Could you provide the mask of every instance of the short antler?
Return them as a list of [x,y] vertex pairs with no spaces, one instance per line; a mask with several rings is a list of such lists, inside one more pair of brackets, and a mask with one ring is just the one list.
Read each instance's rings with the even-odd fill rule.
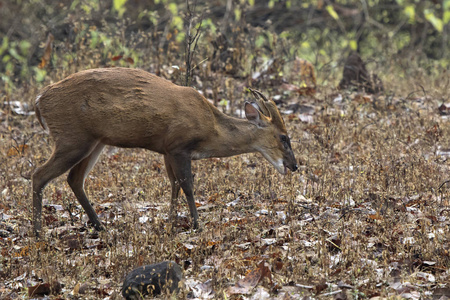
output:
[[262,98],[265,101],[267,101],[265,102],[269,101],[260,91],[249,88],[250,91],[254,94],[255,98],[260,99],[258,98]]
[[270,119],[272,118],[272,116],[269,109],[266,107],[266,103],[270,102],[269,101],[260,91],[255,90],[251,88],[249,88],[255,98],[257,104],[263,114]]
[[286,132],[286,129],[284,121],[282,118],[280,113],[274,101],[272,100],[268,100],[260,91],[252,89],[253,88],[247,88],[251,91],[255,98],[259,107],[260,107],[262,113],[270,119],[270,121],[283,131]]

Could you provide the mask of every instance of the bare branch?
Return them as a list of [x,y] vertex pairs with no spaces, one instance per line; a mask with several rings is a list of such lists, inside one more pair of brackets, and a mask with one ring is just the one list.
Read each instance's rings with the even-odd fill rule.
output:
[[203,13],[200,19],[200,21],[196,29],[196,33],[192,37],[191,31],[193,26],[195,10],[196,9],[197,1],[194,2],[193,10],[190,5],[189,0],[186,0],[187,13],[186,14],[186,19],[188,22],[186,33],[186,44],[185,57],[186,69],[185,82],[185,86],[189,86],[191,80],[193,68],[191,67],[193,59],[194,54],[197,48],[198,42],[201,34],[201,30],[203,18]]

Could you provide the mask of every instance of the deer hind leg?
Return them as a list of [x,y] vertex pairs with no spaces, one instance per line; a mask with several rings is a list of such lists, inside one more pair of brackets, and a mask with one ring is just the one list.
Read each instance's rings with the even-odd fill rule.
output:
[[102,224],[101,224],[95,211],[89,201],[85,193],[84,186],[85,178],[96,163],[105,145],[99,142],[93,149],[90,154],[74,166],[69,173],[67,180],[71,188],[79,202],[87,214],[90,220],[94,227],[98,230],[102,230],[103,228]]
[[81,147],[68,146],[64,143],[56,142],[52,155],[48,161],[43,165],[35,170],[32,176],[33,200],[33,216],[34,234],[38,237],[42,227],[41,213],[42,211],[42,192],[45,186],[53,179],[61,175],[75,165],[92,151],[92,144],[86,143]]
[[169,221],[172,225],[172,229],[174,229],[176,224],[176,217],[177,199],[179,195],[180,187],[180,185],[176,179],[173,169],[171,165],[167,156],[168,155],[164,155],[164,159],[167,173],[171,184],[171,200],[169,214]]

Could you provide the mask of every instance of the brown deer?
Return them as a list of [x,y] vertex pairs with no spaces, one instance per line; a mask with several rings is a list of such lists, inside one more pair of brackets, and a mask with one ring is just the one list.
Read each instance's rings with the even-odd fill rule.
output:
[[194,228],[198,228],[198,214],[194,199],[191,161],[211,157],[226,157],[244,153],[259,152],[282,174],[286,174],[286,167],[293,171],[297,170],[296,162],[282,117],[274,102],[265,98],[259,91],[251,90],[257,100],[251,103],[245,102],[245,113],[247,120],[228,116],[221,112],[193,88],[178,86],[171,82],[139,69],[119,68],[104,68],[83,71],[72,75],[63,80],[48,86],[37,96],[35,108],[37,118],[44,129],[48,129],[55,142],[53,152],[49,160],[35,171],[32,177],[33,195],[33,220],[35,233],[38,237],[41,230],[42,191],[48,182],[69,170],[67,181],[95,228],[99,231],[103,228],[84,191],[85,178],[96,162],[105,145],[129,148],[144,148],[164,155],[165,164],[172,189],[172,199],[171,212],[181,187],[186,195]]

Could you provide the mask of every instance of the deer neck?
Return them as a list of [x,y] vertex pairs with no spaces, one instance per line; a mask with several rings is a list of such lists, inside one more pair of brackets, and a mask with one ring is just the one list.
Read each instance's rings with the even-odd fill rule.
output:
[[216,121],[214,134],[202,148],[201,153],[194,153],[193,159],[211,157],[227,157],[245,153],[256,152],[258,148],[254,145],[257,140],[257,133],[258,131],[256,126],[245,119],[239,119],[222,114],[223,115],[216,116]]

